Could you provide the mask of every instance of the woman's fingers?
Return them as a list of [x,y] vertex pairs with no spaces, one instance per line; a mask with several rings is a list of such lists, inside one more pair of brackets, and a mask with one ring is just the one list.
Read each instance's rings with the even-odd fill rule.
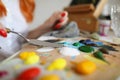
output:
[[67,23],[68,19],[68,17],[63,17],[65,18],[62,18],[59,24],[61,24],[61,26],[65,25]]
[[54,29],[59,29],[63,27],[67,22],[68,21],[68,17],[66,17],[66,18],[59,21],[59,23],[57,23],[54,27]]
[[60,29],[61,27],[67,23],[68,19],[68,13],[65,11],[62,12],[58,14],[61,16],[59,18],[55,24],[53,28],[56,30],[56,29]]
[[0,36],[5,37],[7,37],[7,33],[5,29],[0,29]]
[[68,13],[65,11],[58,11],[56,12],[54,12],[49,19],[48,17],[48,21],[47,19],[44,24],[46,27],[46,28],[50,28],[55,29],[53,30],[59,29],[64,25],[67,23],[68,19]]

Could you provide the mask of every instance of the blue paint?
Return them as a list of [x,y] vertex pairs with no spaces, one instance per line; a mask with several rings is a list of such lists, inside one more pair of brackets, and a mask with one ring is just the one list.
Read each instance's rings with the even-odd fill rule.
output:
[[98,46],[103,46],[104,45],[103,42],[96,42],[94,43]]
[[94,44],[94,42],[89,39],[87,39],[86,41],[85,39],[85,44]]
[[92,40],[89,39],[85,40],[85,42],[92,42],[90,41]]
[[80,42],[80,47],[83,46],[85,46],[85,44],[81,43]]
[[78,49],[78,47],[77,46],[69,45],[67,47]]

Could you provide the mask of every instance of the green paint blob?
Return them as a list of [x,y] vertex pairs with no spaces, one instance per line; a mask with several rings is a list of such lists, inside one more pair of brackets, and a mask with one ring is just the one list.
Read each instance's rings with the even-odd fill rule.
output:
[[97,52],[93,53],[94,56],[99,59],[104,61],[109,64],[110,64],[108,61],[107,62],[103,56],[103,53],[100,51],[95,51]]
[[85,52],[90,53],[94,51],[94,48],[90,46],[83,46],[79,47],[79,50]]
[[78,42],[74,43],[73,42],[73,46],[80,47],[80,43]]

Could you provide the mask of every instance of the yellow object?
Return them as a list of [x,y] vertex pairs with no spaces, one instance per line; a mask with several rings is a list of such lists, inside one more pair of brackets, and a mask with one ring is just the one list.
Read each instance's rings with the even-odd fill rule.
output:
[[28,51],[24,51],[26,52],[21,52],[19,56],[20,58],[20,59],[24,60],[31,56],[36,55],[36,53],[34,52]]
[[76,71],[81,74],[85,75],[93,73],[96,69],[96,64],[88,60],[85,60],[81,62],[76,65]]
[[50,75],[46,75],[40,78],[40,80],[60,80],[60,77],[58,75],[54,74],[48,74]]
[[65,68],[67,64],[66,60],[62,58],[57,58],[59,59],[54,60],[48,67],[47,69],[51,71],[52,70],[61,70]]
[[20,59],[24,60],[24,63],[27,64],[34,64],[39,62],[40,58],[37,54],[36,56],[36,52],[28,51],[24,51],[26,52],[21,52],[19,56],[20,58]]
[[25,61],[24,63],[27,64],[34,64],[39,62],[39,56],[37,55],[32,55],[34,56],[29,56]]

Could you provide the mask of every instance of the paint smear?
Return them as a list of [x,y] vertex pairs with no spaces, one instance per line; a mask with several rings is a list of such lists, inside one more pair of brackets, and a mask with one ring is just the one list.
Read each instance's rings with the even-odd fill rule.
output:
[[60,54],[61,54],[65,56],[76,56],[80,54],[80,51],[77,49],[69,47],[64,47],[60,49]]

